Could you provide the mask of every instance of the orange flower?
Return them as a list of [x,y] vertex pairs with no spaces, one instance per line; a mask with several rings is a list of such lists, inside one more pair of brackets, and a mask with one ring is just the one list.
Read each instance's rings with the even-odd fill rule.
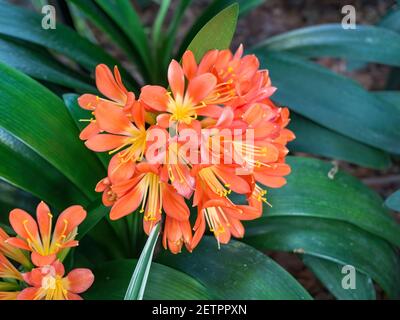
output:
[[94,112],[97,124],[101,130],[108,133],[98,133],[91,136],[85,143],[88,148],[94,151],[99,152],[109,151],[110,154],[118,152],[118,158],[120,159],[120,163],[133,162],[137,160],[141,160],[145,151],[147,133],[144,124],[144,118],[138,117],[136,120],[136,126],[132,123],[126,114],[119,107],[109,104],[99,104]]
[[242,238],[245,232],[240,220],[252,220],[260,216],[262,212],[259,207],[244,205],[235,205],[227,196],[233,191],[239,194],[251,194],[251,186],[245,177],[235,175],[234,167],[223,166],[219,165],[202,168],[197,172],[196,179],[196,187],[193,204],[198,206],[198,216],[194,227],[195,233],[190,247],[195,248],[201,239],[205,231],[207,221],[211,232],[213,232],[218,242],[225,244],[230,241],[231,235]]
[[230,50],[211,50],[205,54],[198,66],[191,51],[186,51],[182,58],[183,68],[188,79],[204,73],[211,73],[217,78],[217,84],[213,92],[213,96],[218,98],[218,103],[235,107],[243,105],[247,103],[259,101],[269,97],[275,92],[276,88],[271,86],[271,82],[267,70],[259,70],[259,61],[255,55],[247,55],[243,57],[243,47],[241,44],[234,55]]
[[0,279],[6,279],[9,281],[0,281],[0,300],[15,300],[19,292],[19,286],[14,282],[9,280],[13,280],[23,281],[23,276],[14,266],[4,255],[0,253]]
[[184,243],[188,251],[192,251],[191,245],[192,239],[192,233],[190,224],[189,220],[185,220],[181,221],[175,219],[167,215],[165,222],[165,226],[163,236],[163,245],[165,249],[169,249],[174,254],[181,252],[182,245]]
[[17,297],[18,300],[82,300],[82,298],[78,295],[90,288],[94,281],[94,274],[88,269],[81,268],[72,270],[65,278],[64,276],[65,272],[63,264],[57,260],[50,265],[37,268],[23,275],[24,281],[31,286],[22,290]]
[[148,234],[152,228],[161,218],[162,208],[171,217],[180,221],[189,219],[189,211],[183,199],[172,186],[164,182],[161,177],[160,167],[156,165],[150,165],[146,163],[141,163],[137,165],[137,169],[133,177],[130,179],[116,184],[111,187],[112,191],[117,195],[118,199],[114,204],[110,212],[110,218],[113,220],[118,219],[131,213],[141,206],[140,212],[144,214],[144,228]]
[[1,227],[0,229],[0,252],[2,253],[9,258],[19,263],[24,266],[24,267],[29,268],[31,267],[31,263],[30,261],[23,251],[7,243],[7,241],[10,237]]
[[221,112],[221,108],[215,105],[217,101],[210,98],[210,93],[216,88],[216,78],[210,73],[204,73],[194,77],[188,81],[187,87],[185,91],[185,80],[184,71],[177,61],[173,60],[169,65],[168,74],[168,81],[172,92],[169,92],[164,88],[160,86],[146,86],[142,88],[140,99],[152,110],[159,112],[168,112],[159,115],[156,122],[163,127],[168,127],[170,122],[182,124],[189,124],[200,115],[206,116],[209,115],[215,116]]
[[11,225],[19,237],[14,237],[7,239],[7,243],[18,248],[24,249],[32,252],[31,257],[33,263],[37,266],[42,266],[50,264],[56,260],[58,254],[67,248],[73,247],[78,245],[78,241],[74,240],[77,233],[77,227],[86,217],[86,212],[81,206],[75,205],[68,208],[61,213],[58,218],[54,228],[54,232],[52,234],[52,223],[53,217],[48,206],[44,202],[40,202],[36,211],[37,223],[32,216],[23,210],[19,209],[12,210],[9,217]]
[[[94,111],[99,104],[110,104],[118,106],[129,112],[135,101],[135,97],[132,92],[128,92],[122,82],[120,74],[117,66],[114,67],[114,77],[107,65],[101,64],[96,67],[95,78],[96,76],[96,84],[99,91],[110,100],[101,98],[92,94],[85,94],[79,97],[78,100],[79,105],[84,109]],[[95,119],[89,119],[90,123],[80,134],[80,138],[84,140],[101,131]]]

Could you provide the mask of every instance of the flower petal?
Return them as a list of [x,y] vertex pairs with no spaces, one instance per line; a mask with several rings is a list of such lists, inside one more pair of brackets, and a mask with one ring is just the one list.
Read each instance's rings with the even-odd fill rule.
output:
[[262,172],[256,172],[255,170],[254,175],[255,179],[262,184],[268,187],[275,188],[279,188],[286,184],[286,179],[282,177],[276,176],[271,176]]
[[52,222],[52,216],[50,210],[50,209],[42,200],[37,207],[36,213],[37,217],[37,223],[38,223],[41,236],[43,243],[48,243],[50,239],[51,234]]
[[31,251],[31,249],[28,245],[26,241],[20,238],[15,237],[11,237],[6,240],[6,243],[18,248],[26,250]]
[[40,292],[41,288],[29,287],[30,288],[26,288],[19,293],[17,297],[17,300],[36,300],[40,298]]
[[80,268],[72,270],[65,279],[66,286],[65,287],[67,290],[73,293],[80,293],[84,292],[91,287],[94,281],[94,276],[91,270],[84,268]]
[[83,94],[77,99],[80,107],[87,110],[95,110],[96,107],[100,100],[101,99],[97,96],[92,94]]
[[142,88],[140,98],[148,107],[152,109],[157,111],[161,111],[161,112],[166,110],[169,98],[167,94],[167,90],[161,86],[157,86],[147,85]]
[[176,60],[172,60],[170,64],[169,63],[168,74],[168,81],[172,92],[175,98],[175,100],[178,96],[183,97],[184,87],[185,81],[184,77],[184,73],[181,66],[180,65]]
[[113,206],[110,212],[110,219],[112,220],[116,220],[121,218],[131,213],[136,210],[139,206],[142,200],[143,196],[143,192],[142,188],[134,188],[134,189],[118,200],[117,201]]
[[39,267],[40,267],[52,264],[56,259],[56,255],[55,254],[45,255],[44,256],[34,251],[33,253],[32,251],[31,257],[33,264]]
[[190,214],[189,210],[182,196],[180,196],[172,186],[168,184],[163,184],[163,193],[162,197],[163,201],[163,207],[167,215],[177,220],[187,220]]
[[197,69],[197,65],[193,52],[189,50],[188,50],[183,54],[182,59],[182,64],[184,73],[187,79],[190,80],[196,75]]
[[136,129],[129,120],[121,108],[109,103],[101,103],[95,110],[96,121],[99,128],[110,133],[130,135],[131,129]]
[[54,236],[56,240],[57,238],[63,234],[67,236],[69,234],[80,224],[81,224],[87,215],[85,211],[82,206],[78,205],[73,205],[64,210],[59,216],[56,223],[55,227]]
[[86,141],[85,144],[90,150],[97,152],[103,152],[115,149],[116,148],[120,147],[125,144],[127,138],[128,137],[124,136],[109,134],[98,134],[94,136],[93,136]]
[[96,85],[99,91],[108,98],[113,100],[123,105],[125,104],[126,100],[126,93],[119,86],[110,70],[105,64],[101,64],[96,67],[95,75],[96,81]]
[[84,299],[80,296],[76,294],[69,292],[67,294],[67,299],[70,300],[82,300]]
[[108,176],[112,184],[114,184],[120,181],[126,180],[130,179],[133,175],[135,171],[135,162],[131,161],[132,160],[125,161],[122,159],[120,153],[118,153],[112,157],[109,164],[108,169]]
[[96,121],[92,121],[82,130],[79,136],[80,139],[83,140],[87,140],[92,137],[101,132],[101,130],[98,126]]
[[36,222],[30,214],[23,210],[19,209],[13,209],[10,213],[9,217],[10,223],[15,232],[20,236],[25,239],[33,237],[34,238],[30,240],[35,240],[39,239],[38,227]]
[[190,81],[188,87],[187,92],[186,94],[191,98],[192,102],[196,104],[198,103],[208,96],[214,89],[216,85],[217,81],[214,75],[210,73],[207,73],[197,76]]

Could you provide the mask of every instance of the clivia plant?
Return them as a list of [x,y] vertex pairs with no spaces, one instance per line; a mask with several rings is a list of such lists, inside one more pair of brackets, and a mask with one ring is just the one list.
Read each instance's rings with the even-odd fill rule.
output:
[[[323,25],[297,30],[270,38],[255,46],[229,49],[238,18],[264,1],[212,1],[181,40],[177,40],[182,18],[191,0],[179,0],[168,23],[166,17],[171,5],[169,0],[160,1],[158,13],[150,29],[144,27],[138,15],[139,4],[126,0],[49,1],[71,22],[71,26],[58,23],[55,29],[42,29],[42,15],[0,0],[0,124],[1,184],[0,243],[0,299],[127,299],[313,299],[300,283],[266,254],[268,250],[293,252],[338,299],[376,299],[375,283],[391,298],[400,297],[399,227],[379,196],[359,181],[330,163],[317,158],[288,155],[301,152],[377,169],[387,168],[400,152],[398,124],[400,96],[397,91],[370,93],[353,81],[326,69],[308,58],[328,56],[400,66],[400,38],[390,17],[399,13],[395,10],[378,26],[360,26],[355,30],[343,30],[340,25]],[[129,62],[122,64],[96,44],[92,29],[103,32],[120,50]],[[358,285],[350,290],[343,286],[343,266],[351,265]],[[385,202],[392,210],[399,210],[398,193]]]

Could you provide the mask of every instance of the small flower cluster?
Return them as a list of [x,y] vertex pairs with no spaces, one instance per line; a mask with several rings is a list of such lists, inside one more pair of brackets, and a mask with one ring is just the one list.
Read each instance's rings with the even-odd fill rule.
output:
[[[19,209],[12,210],[9,217],[11,225],[17,235],[16,237],[11,237],[0,227],[0,300],[80,300],[81,298],[78,294],[87,290],[93,284],[94,276],[89,269],[78,268],[73,270],[64,277],[65,272],[64,267],[59,258],[65,255],[71,247],[78,246],[76,239],[78,225],[86,218],[86,211],[80,206],[72,206],[63,211],[58,218],[53,229],[52,216],[49,207],[42,201],[38,206],[36,212],[36,220],[29,214],[23,210]],[[26,272],[20,272],[21,268]]]
[[[244,228],[241,221],[254,219],[261,216],[266,192],[261,186],[276,188],[284,185],[286,181],[284,177],[290,173],[290,167],[284,162],[288,151],[285,145],[295,137],[286,127],[289,121],[289,109],[278,107],[269,99],[276,89],[271,84],[268,71],[259,69],[259,62],[255,55],[243,55],[243,46],[233,54],[230,50],[211,50],[197,63],[192,51],[186,51],[182,58],[182,63],[172,60],[168,69],[168,88],[148,84],[143,87],[138,98],[123,85],[118,68],[114,67],[114,75],[104,64],[96,67],[96,86],[105,98],[90,94],[81,95],[78,100],[80,107],[91,111],[93,116],[80,136],[88,148],[96,152],[108,152],[113,155],[108,166],[108,175],[97,184],[96,191],[103,193],[103,204],[111,207],[110,219],[119,219],[137,210],[143,217],[144,230],[148,234],[155,224],[164,222],[163,245],[174,253],[180,253],[183,243],[190,252],[196,247],[205,232],[207,223],[219,243],[228,243],[231,237],[244,237]],[[197,207],[197,218],[192,228],[190,221],[190,211],[184,199],[191,200],[193,207]],[[240,194],[247,200],[240,204],[233,202],[233,194]]]

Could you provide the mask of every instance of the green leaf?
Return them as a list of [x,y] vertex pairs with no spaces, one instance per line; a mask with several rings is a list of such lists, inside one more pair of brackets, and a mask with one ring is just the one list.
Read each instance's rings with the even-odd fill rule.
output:
[[396,112],[391,105],[377,98],[352,80],[346,78],[316,64],[286,53],[270,53],[258,51],[256,53],[260,59],[262,67],[269,69],[273,83],[279,89],[273,98],[283,105],[288,105],[291,109],[320,124],[356,140],[389,152],[400,153],[400,130],[398,130],[398,124],[400,120],[400,112]]
[[15,233],[9,225],[9,212],[17,207],[24,210],[28,212],[35,212],[37,205],[41,200],[31,194],[12,185],[0,178],[0,227],[4,229],[8,233],[14,235]]
[[[192,26],[185,36],[182,42],[178,51],[178,57],[180,58],[198,32],[215,16],[221,11],[234,4],[239,4],[239,14],[243,15],[255,7],[263,3],[266,0],[214,0],[197,19]],[[218,33],[223,33],[222,29],[214,29],[213,37],[216,37],[215,30],[218,30]]]
[[78,232],[76,239],[79,240],[83,239],[86,234],[90,231],[107,215],[110,210],[110,209],[104,206],[100,199],[90,204],[87,208],[87,216],[86,218],[79,227]]
[[400,10],[398,9],[394,9],[385,16],[378,24],[381,27],[393,30],[400,33]]
[[0,37],[0,61],[34,78],[50,82],[70,88],[88,92],[92,92],[96,89],[88,83],[90,80],[89,78],[84,80],[81,75],[76,74],[59,63],[49,54],[45,51],[35,47],[23,45],[14,41]]
[[[102,166],[93,153],[86,149],[78,137],[78,132],[62,101],[51,92],[27,76],[0,63],[0,77],[2,84],[2,88],[0,92],[0,126],[14,136],[23,142],[61,172],[92,200],[94,196],[94,187],[104,173]],[[36,180],[41,178],[37,175]]]
[[[99,63],[104,63],[110,66],[118,65],[126,83],[132,80],[131,78],[127,79],[128,75],[121,67],[119,63],[101,48],[93,44],[68,27],[62,24],[57,24],[55,29],[43,29],[41,24],[43,16],[34,12],[11,5],[4,0],[0,0],[2,10],[0,10],[0,34],[23,40],[40,45],[64,55],[86,67],[90,71],[94,70]],[[133,87],[135,83],[130,83]]]
[[302,28],[272,37],[254,47],[255,50],[261,48],[272,51],[287,52],[307,57],[321,57],[325,56],[349,59],[354,59],[391,65],[400,66],[400,35],[390,30],[374,26],[358,25],[356,29],[343,29],[342,24],[327,24]]
[[154,250],[160,231],[160,225],[159,223],[155,226],[154,226],[144,247],[134,271],[124,298],[124,300],[142,300],[143,296],[146,286],[148,278]]
[[400,227],[383,205],[382,199],[374,192],[355,178],[340,170],[331,179],[327,176],[333,166],[318,159],[296,157],[288,157],[287,162],[291,167],[292,171],[287,180],[287,185],[279,189],[269,189],[267,197],[272,206],[264,205],[264,212],[262,218],[249,222],[250,225],[263,225],[268,224],[269,219],[274,216],[305,217],[315,217],[345,221],[385,239],[400,247]]
[[151,68],[150,61],[150,51],[148,41],[142,24],[132,4],[129,0],[95,0],[98,5],[107,13],[125,34],[136,49],[148,70]]
[[398,190],[392,194],[386,199],[385,204],[387,207],[395,211],[400,212],[400,190]]
[[396,113],[400,111],[400,91],[377,91],[373,92],[376,97],[388,103],[388,109]]
[[283,299],[287,300],[292,299],[312,299],[306,290],[288,273],[271,259],[264,254],[240,242],[232,240],[228,245],[222,245],[220,250],[214,237],[204,236],[198,247],[191,253],[182,253],[178,255],[173,255],[169,253],[164,253],[157,261],[184,272],[196,279],[204,285],[209,293],[219,299],[243,300],[254,299],[261,299],[274,300]]
[[[55,207],[60,211],[73,204],[79,204],[86,205],[88,200],[65,176],[21,141],[13,136],[4,129],[0,128],[0,156],[2,160],[2,164],[0,167],[0,175],[3,180],[34,195],[40,199]],[[24,197],[14,199],[13,207],[20,207]],[[6,196],[6,191],[2,189],[1,193]]]
[[[144,295],[144,299],[153,300],[200,300],[212,298],[204,286],[195,279],[186,274],[163,265],[156,263],[152,263],[151,270]],[[100,300],[122,300],[126,291],[127,285],[131,275],[131,270],[136,266],[136,260],[118,260],[105,263],[98,266],[93,269],[95,277],[95,281],[91,289],[84,295],[85,299]]]
[[[391,245],[384,240],[349,223],[327,219],[307,217],[281,216],[271,216],[262,224],[249,224],[246,229],[245,242],[259,249],[278,250],[312,255],[330,260],[337,263],[352,265],[358,270],[366,274],[376,281],[391,298],[400,298],[400,262],[397,253]],[[320,199],[316,195],[313,200]]]
[[[80,132],[88,125],[88,121],[81,121],[86,120],[93,118],[91,111],[81,108],[78,103],[77,100],[79,96],[76,94],[69,93],[62,96],[65,104],[70,114],[74,121],[76,126]],[[97,158],[101,161],[106,170],[109,162],[111,158],[109,154],[105,153],[100,153],[96,152],[95,154]]]
[[109,36],[109,39],[117,44],[129,55],[133,49],[128,39],[124,35],[116,24],[105,14],[103,10],[96,5],[92,0],[66,0],[71,3],[72,3],[97,27],[102,31]]
[[389,167],[391,163],[389,155],[381,150],[371,147],[319,125],[314,122],[292,112],[289,128],[296,134],[296,139],[288,145],[289,150],[293,152],[303,152],[346,161],[366,167],[378,169],[384,169]]
[[180,0],[179,5],[175,11],[166,36],[164,39],[165,43],[163,46],[165,56],[163,60],[164,60],[163,64],[168,64],[168,63],[171,59],[171,54],[173,50],[173,47],[176,41],[176,34],[179,27],[184,14],[189,5],[191,4],[192,0]]
[[226,49],[230,46],[236,27],[239,9],[237,4],[233,4],[220,12],[205,24],[190,43],[187,49],[192,51],[197,61],[199,61],[207,51],[214,49]]
[[171,3],[171,0],[165,0],[161,2],[160,7],[152,28],[152,35],[153,47],[155,47],[156,48],[158,44],[161,40],[162,30],[164,21]]
[[375,289],[372,281],[369,277],[362,273],[355,271],[355,288],[344,289],[341,282],[347,273],[342,273],[343,265],[324,259],[319,258],[305,254],[303,257],[303,261],[307,267],[311,269],[312,271],[330,292],[339,300],[375,300],[376,296]]

